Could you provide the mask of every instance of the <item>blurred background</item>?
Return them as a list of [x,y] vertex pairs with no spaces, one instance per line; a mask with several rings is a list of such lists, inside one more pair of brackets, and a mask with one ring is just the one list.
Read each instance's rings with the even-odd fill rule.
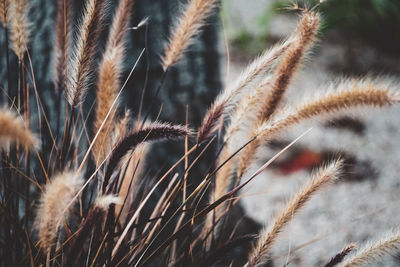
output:
[[[389,229],[398,229],[400,220],[400,166],[400,108],[395,106],[387,109],[365,109],[337,115],[329,122],[321,120],[308,122],[293,128],[259,151],[259,162],[252,167],[254,171],[287,144],[309,128],[314,128],[302,140],[275,162],[274,166],[263,173],[242,193],[241,202],[247,215],[260,225],[267,225],[274,215],[309,177],[313,168],[325,161],[340,155],[346,160],[345,175],[336,183],[313,198],[304,210],[294,218],[274,249],[273,266],[321,266],[324,262],[347,244],[353,242],[360,244],[368,240],[378,238]],[[399,82],[400,28],[400,0],[326,0],[314,8],[322,14],[323,23],[318,44],[309,55],[288,92],[287,100],[292,106],[304,97],[325,91],[327,82],[345,77],[372,76]],[[233,81],[249,61],[267,47],[287,36],[295,27],[299,15],[291,9],[295,6],[293,1],[260,0],[254,1],[232,0],[223,2],[221,14],[230,49],[229,53],[230,63],[225,65],[229,80]],[[398,257],[387,257],[384,262],[375,266],[399,266]],[[299,7],[313,7],[320,1],[295,1]]]

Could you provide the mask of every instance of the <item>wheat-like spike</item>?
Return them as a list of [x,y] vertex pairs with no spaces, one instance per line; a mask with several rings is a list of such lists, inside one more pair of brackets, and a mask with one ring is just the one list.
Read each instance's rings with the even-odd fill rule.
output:
[[207,17],[211,14],[213,9],[216,5],[217,1],[215,0],[191,0],[185,7],[179,18],[177,22],[173,27],[170,40],[165,50],[164,55],[162,58],[162,63],[164,70],[176,64],[180,59],[183,55],[185,51],[193,41],[193,38],[199,33],[200,29],[204,24]]
[[68,67],[70,68],[69,72],[68,95],[67,94],[69,105],[76,106],[82,102],[86,93],[89,81],[93,72],[93,63],[95,62],[94,58],[96,53],[96,45],[100,32],[102,19],[104,11],[105,0],[88,0],[85,6],[83,19],[79,29],[79,33],[76,42],[75,50],[72,55],[71,61]]
[[278,106],[281,102],[284,94],[294,75],[294,74],[299,67],[304,56],[312,44],[313,44],[320,25],[320,18],[318,14],[310,11],[304,13],[295,31],[298,32],[298,37],[292,46],[289,47],[282,60],[277,67],[273,75],[271,89],[264,104],[262,109],[258,115],[260,120],[268,120],[276,110]]
[[3,25],[6,29],[8,25],[9,13],[9,0],[0,0],[0,21]]
[[388,106],[396,102],[396,94],[390,90],[390,84],[383,82],[375,82],[371,80],[346,80],[336,85],[331,85],[338,89],[328,93],[323,96],[315,99],[306,101],[303,105],[299,106],[295,112],[273,123],[267,122],[263,123],[256,131],[256,135],[258,135],[263,142],[267,141],[278,133],[289,127],[316,116],[332,114],[341,110],[363,106],[377,106],[379,107]]
[[[243,93],[243,89],[247,86],[262,73],[268,72],[272,68],[273,64],[286,50],[295,39],[295,35],[294,34],[285,41],[276,45],[270,49],[266,50],[258,57],[244,70],[236,81],[230,86],[226,87],[222,93],[218,96],[212,105],[207,111],[198,132],[198,142],[200,143],[211,135],[215,130],[218,122],[221,117],[228,114],[232,107],[235,107],[237,101]],[[243,101],[238,102],[243,104]]]
[[41,197],[35,220],[35,227],[38,232],[38,236],[40,240],[40,245],[47,253],[51,248],[57,239],[59,223],[61,221],[69,216],[68,212],[63,212],[78,191],[83,183],[83,179],[78,175],[72,172],[65,172],[55,176],[45,187]]
[[356,248],[356,245],[354,244],[349,244],[351,245],[347,245],[343,250],[338,253],[333,257],[332,258],[328,263],[323,266],[325,267],[333,267],[337,265],[343,261],[346,256]]
[[[120,88],[120,76],[122,71],[125,37],[128,29],[131,12],[134,0],[121,0],[117,9],[113,21],[109,37],[102,61],[99,70],[99,77],[97,85],[97,105],[94,126],[94,133],[98,132],[113,103]],[[102,129],[98,134],[98,136],[92,150],[97,167],[101,163],[110,152],[112,148],[112,133],[115,126],[115,122],[114,117],[117,106],[116,104],[107,120],[106,120]]]
[[54,55],[54,65],[56,72],[54,78],[54,83],[55,87],[58,92],[62,92],[65,87],[65,71],[66,67],[65,60],[68,44],[70,29],[71,4],[70,0],[59,0],[57,10],[56,31],[56,35]]
[[254,153],[259,145],[268,141],[278,133],[288,128],[305,120],[318,116],[332,114],[341,110],[363,106],[379,106],[377,107],[388,106],[399,101],[395,93],[390,90],[390,84],[386,82],[375,81],[370,79],[359,80],[354,79],[350,80],[345,80],[338,83],[333,83],[328,90],[329,92],[322,96],[317,97],[314,99],[305,101],[305,103],[297,108],[295,112],[289,114],[282,118],[275,121],[265,121],[255,127],[251,137],[258,137],[254,142],[244,149],[240,159],[240,164],[237,176],[241,177],[247,169],[253,159]]
[[387,234],[381,239],[377,241],[367,243],[364,247],[359,250],[353,255],[343,262],[340,266],[343,267],[349,267],[364,266],[369,265],[373,262],[378,261],[382,257],[387,254],[391,255],[395,255],[395,253],[399,252],[400,246],[400,231],[396,231]]
[[0,145],[3,146],[11,142],[16,142],[25,147],[32,148],[34,147],[39,148],[39,141],[31,131],[22,118],[9,110],[4,108],[0,109]]
[[[304,56],[307,51],[314,42],[320,23],[320,18],[318,14],[310,11],[305,11],[296,29],[298,36],[293,45],[289,47],[275,71],[272,77],[271,88],[267,95],[265,103],[263,103],[252,128],[257,128],[262,122],[267,121],[273,114],[282,100],[284,94],[294,74],[299,67]],[[256,140],[245,148],[240,157],[237,175],[240,179],[250,164],[250,160],[253,156],[260,144],[260,140]]]
[[28,45],[30,32],[29,29],[29,24],[27,15],[29,7],[28,6],[28,0],[14,0],[10,2],[10,24],[11,36],[12,48],[20,61],[22,61]]
[[340,159],[329,164],[325,167],[320,168],[313,176],[310,182],[295,194],[284,209],[277,214],[268,228],[260,234],[260,237],[256,245],[250,254],[248,262],[248,266],[261,266],[267,262],[269,258],[269,253],[272,245],[277,238],[280,232],[282,232],[284,228],[292,219],[294,215],[298,213],[301,208],[310,200],[310,198],[324,186],[337,179],[340,174],[342,163]]
[[[243,72],[233,85],[225,89],[217,98],[211,107],[207,112],[198,132],[198,143],[207,138],[214,130],[219,119],[228,111],[227,106],[234,106],[237,98],[241,95],[241,91],[257,77],[260,73],[265,72],[272,67],[273,62],[279,58],[283,54],[285,55],[282,62],[278,66],[275,72],[275,81],[266,104],[264,104],[265,109],[259,113],[261,118],[263,113],[268,113],[267,108],[274,110],[279,103],[290,81],[293,74],[300,64],[302,58],[309,47],[313,42],[319,26],[319,17],[316,13],[310,12],[306,12],[301,19],[297,28],[291,36],[284,42],[275,46],[271,49],[266,51],[259,57],[254,60]],[[260,87],[266,87],[263,83]]]

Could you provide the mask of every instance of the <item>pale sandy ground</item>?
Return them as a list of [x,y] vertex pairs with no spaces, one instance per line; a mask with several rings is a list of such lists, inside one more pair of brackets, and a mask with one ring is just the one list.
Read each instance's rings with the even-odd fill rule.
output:
[[[313,198],[300,214],[296,215],[274,246],[273,257],[275,266],[283,266],[286,262],[291,266],[319,266],[349,243],[354,242],[361,244],[371,239],[378,238],[387,231],[398,228],[400,220],[400,105],[389,108],[381,109],[364,109],[352,112],[352,117],[360,119],[366,125],[365,134],[359,135],[347,130],[324,127],[320,121],[307,122],[286,132],[280,139],[290,141],[312,126],[314,128],[297,145],[315,151],[345,151],[355,156],[358,161],[367,162],[373,170],[377,171],[376,179],[368,178],[363,181],[340,181],[328,187]],[[252,182],[243,193],[242,203],[248,216],[265,225],[290,197],[310,176],[309,171],[301,171],[285,176],[273,170],[267,170]],[[297,102],[305,94],[312,94],[325,82],[335,78],[328,68],[326,63],[343,61],[343,50],[340,45],[330,45],[322,41],[297,77],[288,94],[289,102]],[[259,163],[254,166],[253,171],[277,151],[266,148],[260,151]],[[273,22],[285,29],[277,32],[283,35],[293,27],[292,23],[285,18],[281,18]],[[230,80],[233,80],[244,66],[246,62],[232,62],[230,69]],[[390,257],[386,257],[383,263],[372,264],[371,266],[400,266]],[[257,6],[254,1],[246,1],[247,5],[243,7],[242,12],[250,12]],[[242,0],[236,0],[232,2],[237,5]],[[266,1],[260,1],[260,5],[265,5]],[[374,176],[366,172],[366,176]],[[389,79],[397,80],[396,76]]]

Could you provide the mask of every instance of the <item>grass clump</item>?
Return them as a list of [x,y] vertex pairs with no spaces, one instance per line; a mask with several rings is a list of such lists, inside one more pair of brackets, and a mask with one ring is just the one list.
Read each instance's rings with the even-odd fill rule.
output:
[[[119,99],[127,81],[120,80],[125,52],[125,40],[130,28],[129,21],[133,0],[120,0],[111,24],[111,30],[98,67],[96,63],[96,48],[107,4],[106,0],[87,0],[80,24],[73,25],[70,18],[70,1],[64,0],[58,3],[54,60],[56,67],[54,82],[57,91],[66,104],[63,132],[59,134],[53,132],[40,102],[30,103],[29,91],[40,100],[27,50],[28,28],[2,22],[8,32],[19,33],[19,38],[11,38],[19,63],[18,95],[10,96],[9,106],[0,111],[1,170],[0,231],[3,246],[0,250],[3,265],[89,266],[212,265],[224,259],[226,253],[243,244],[257,244],[249,253],[248,259],[233,259],[235,264],[243,263],[249,266],[263,265],[270,260],[270,248],[292,218],[320,189],[337,178],[341,172],[341,160],[336,160],[317,171],[304,188],[300,190],[259,237],[244,235],[225,239],[226,223],[239,192],[301,137],[295,140],[255,172],[249,173],[256,151],[276,134],[304,120],[360,106],[390,106],[399,101],[392,84],[375,79],[347,79],[333,85],[340,89],[314,99],[307,99],[297,109],[285,108],[285,95],[307,52],[315,43],[321,20],[319,13],[302,9],[297,27],[287,39],[265,51],[246,68],[234,83],[227,85],[208,110],[202,123],[196,132],[190,126],[148,120],[132,116],[130,112],[120,115]],[[208,16],[216,10],[217,1],[193,0],[188,3],[171,29],[171,36],[160,59],[160,66],[164,71],[163,77],[178,63],[205,23]],[[148,144],[162,141],[183,142],[185,148],[180,159],[167,170],[151,178],[146,174],[152,163],[146,161],[146,154],[153,153]],[[347,259],[345,267],[371,260],[384,253],[398,249],[398,236],[394,235]],[[96,90],[97,100],[94,123],[90,122],[81,108],[85,101],[86,90],[93,84]],[[211,167],[202,173],[203,179],[198,182],[191,179],[191,168],[201,161],[209,162]],[[42,135],[42,129],[35,135],[28,125],[34,115],[33,109],[50,135]],[[13,1],[22,5],[22,9],[12,15],[15,22],[27,23],[27,1]],[[219,149],[212,159],[203,157],[212,145]],[[335,263],[339,263],[351,249],[347,248],[336,257]],[[40,150],[40,143],[52,143],[51,151]],[[70,30],[78,26],[77,37],[73,39]],[[87,128],[94,128],[93,135],[86,134]],[[164,78],[157,89],[162,90]],[[3,1],[1,12],[6,14]],[[136,63],[139,65],[143,50]]]

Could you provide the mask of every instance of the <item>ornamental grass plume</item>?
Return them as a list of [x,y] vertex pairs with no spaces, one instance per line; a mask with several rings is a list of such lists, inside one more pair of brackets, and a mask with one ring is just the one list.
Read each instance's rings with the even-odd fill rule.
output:
[[9,14],[9,0],[0,0],[0,23],[4,24],[3,25],[3,27],[7,28],[8,24]]
[[309,201],[312,196],[328,184],[336,180],[340,175],[342,164],[342,160],[337,160],[320,169],[315,173],[313,175],[311,181],[295,194],[284,209],[278,212],[268,228],[260,234],[260,237],[256,245],[250,254],[247,266],[262,266],[268,262],[270,250],[272,245],[284,228],[307,202]]
[[395,85],[387,81],[383,81],[367,79],[351,79],[349,80],[343,80],[338,83],[333,83],[328,86],[328,92],[317,97],[305,100],[303,104],[298,106],[295,111],[275,121],[262,123],[255,132],[255,136],[258,136],[264,143],[283,130],[308,119],[319,116],[326,116],[340,111],[344,111],[349,109],[363,106],[368,107],[383,107],[392,105],[400,101],[397,95],[392,89]]
[[74,107],[81,103],[84,100],[90,79],[94,72],[93,67],[95,61],[96,47],[101,29],[101,25],[104,12],[105,0],[86,0],[83,18],[78,30],[79,33],[76,39],[74,49],[70,60],[68,74],[69,72],[68,92],[67,96],[69,104]]
[[[47,252],[55,245],[61,224],[62,220],[67,220],[70,214],[68,207],[83,183],[81,176],[69,171],[57,175],[51,179],[50,183],[46,185],[41,197],[35,220],[35,227],[37,230],[40,243],[40,246]],[[67,212],[63,211],[67,210]]]
[[[234,82],[226,85],[207,111],[195,137],[190,129],[189,102],[185,127],[142,115],[143,98],[138,109],[123,111],[118,98],[131,83],[140,84],[145,75],[132,75],[137,65],[142,63],[145,50],[147,58],[160,57],[147,48],[142,49],[125,81],[124,63],[133,62],[126,59],[125,43],[129,34],[145,23],[148,19],[136,18],[140,23],[135,27],[130,26],[134,0],[119,0],[112,15],[105,0],[86,0],[81,20],[76,23],[71,0],[59,0],[56,9],[53,83],[56,90],[44,95],[46,83],[35,81],[35,61],[38,53],[29,53],[28,0],[0,1],[0,21],[12,35],[12,45],[17,57],[9,57],[18,62],[18,81],[6,83],[0,80],[0,85],[8,84],[9,106],[0,110],[0,144],[1,150],[0,187],[0,233],[1,239],[0,254],[2,266],[172,266],[244,264],[255,266],[269,262],[272,248],[288,224],[312,197],[341,174],[341,159],[323,166],[277,215],[255,241],[255,236],[240,232],[242,226],[233,210],[243,196],[239,195],[245,187],[308,132],[302,134],[246,178],[250,166],[256,162],[256,153],[261,146],[293,126],[318,117],[331,118],[357,107],[384,107],[397,104],[400,99],[396,91],[397,85],[388,79],[371,78],[343,79],[320,89],[321,93],[301,101],[297,107],[286,105],[286,92],[307,53],[315,43],[321,19],[315,8],[311,11],[303,10],[296,28],[290,36],[263,52],[248,65]],[[178,63],[218,4],[216,0],[190,0],[185,6],[171,30],[171,35],[162,55],[159,70],[163,69],[155,91],[160,92],[167,80],[168,69]],[[398,250],[398,233],[393,234],[352,254],[353,246],[348,246],[334,257],[327,265],[357,266]],[[162,141],[183,141],[174,147],[181,154],[175,160],[167,151],[158,162],[161,147],[155,143]],[[86,90],[93,85],[95,101],[85,100]],[[101,29],[108,18],[111,26],[109,32]],[[47,115],[55,105],[60,111],[54,116]],[[7,73],[12,73],[16,62],[7,65]],[[42,149],[29,153],[28,149],[37,148],[43,143]],[[40,133],[36,137],[31,128]],[[257,245],[250,250],[253,240]],[[244,251],[238,257],[235,251]],[[9,150],[8,143],[15,143]]]
[[400,246],[400,234],[398,231],[394,231],[385,234],[380,240],[374,241],[368,243],[358,250],[352,255],[346,258],[346,259],[339,267],[346,267],[367,266],[375,262],[379,261],[379,259],[386,255],[391,255],[395,256],[399,252]]
[[97,99],[96,116],[94,124],[94,133],[98,132],[109,111],[113,109],[110,115],[107,119],[102,129],[99,133],[93,149],[93,154],[98,167],[105,158],[112,150],[112,137],[115,126],[115,114],[116,106],[112,107],[116,97],[120,88],[120,77],[122,72],[125,40],[129,25],[129,21],[134,0],[124,0],[119,2],[111,27],[111,29],[102,61],[99,68],[99,76],[97,86]]
[[28,11],[29,7],[28,0],[14,0],[10,2],[10,22],[11,40],[12,48],[20,61],[22,61],[24,57],[25,52],[27,51],[30,33],[29,26],[28,16]]
[[[286,52],[279,64],[274,71],[271,78],[271,85],[267,95],[260,109],[254,122],[254,127],[256,127],[262,123],[269,120],[271,116],[275,113],[278,107],[281,103],[284,95],[294,75],[300,66],[306,53],[313,44],[320,26],[320,18],[318,14],[311,11],[305,11],[302,16],[295,31],[299,33],[298,37],[291,47]],[[249,166],[250,159],[260,145],[259,141],[256,140],[246,147],[242,154],[239,163],[237,175],[240,179]]]
[[3,107],[0,111],[0,144],[3,148],[7,143],[17,143],[25,147],[30,148],[34,148],[34,147],[38,148],[40,143],[36,136],[31,132],[27,125],[21,117],[16,115],[15,113]]
[[198,34],[201,28],[204,24],[207,17],[211,14],[217,3],[217,0],[192,0],[186,5],[181,14],[176,24],[172,28],[171,36],[164,52],[162,59],[162,64],[164,71],[170,67],[176,64],[182,57],[185,51],[193,41],[194,37]]

